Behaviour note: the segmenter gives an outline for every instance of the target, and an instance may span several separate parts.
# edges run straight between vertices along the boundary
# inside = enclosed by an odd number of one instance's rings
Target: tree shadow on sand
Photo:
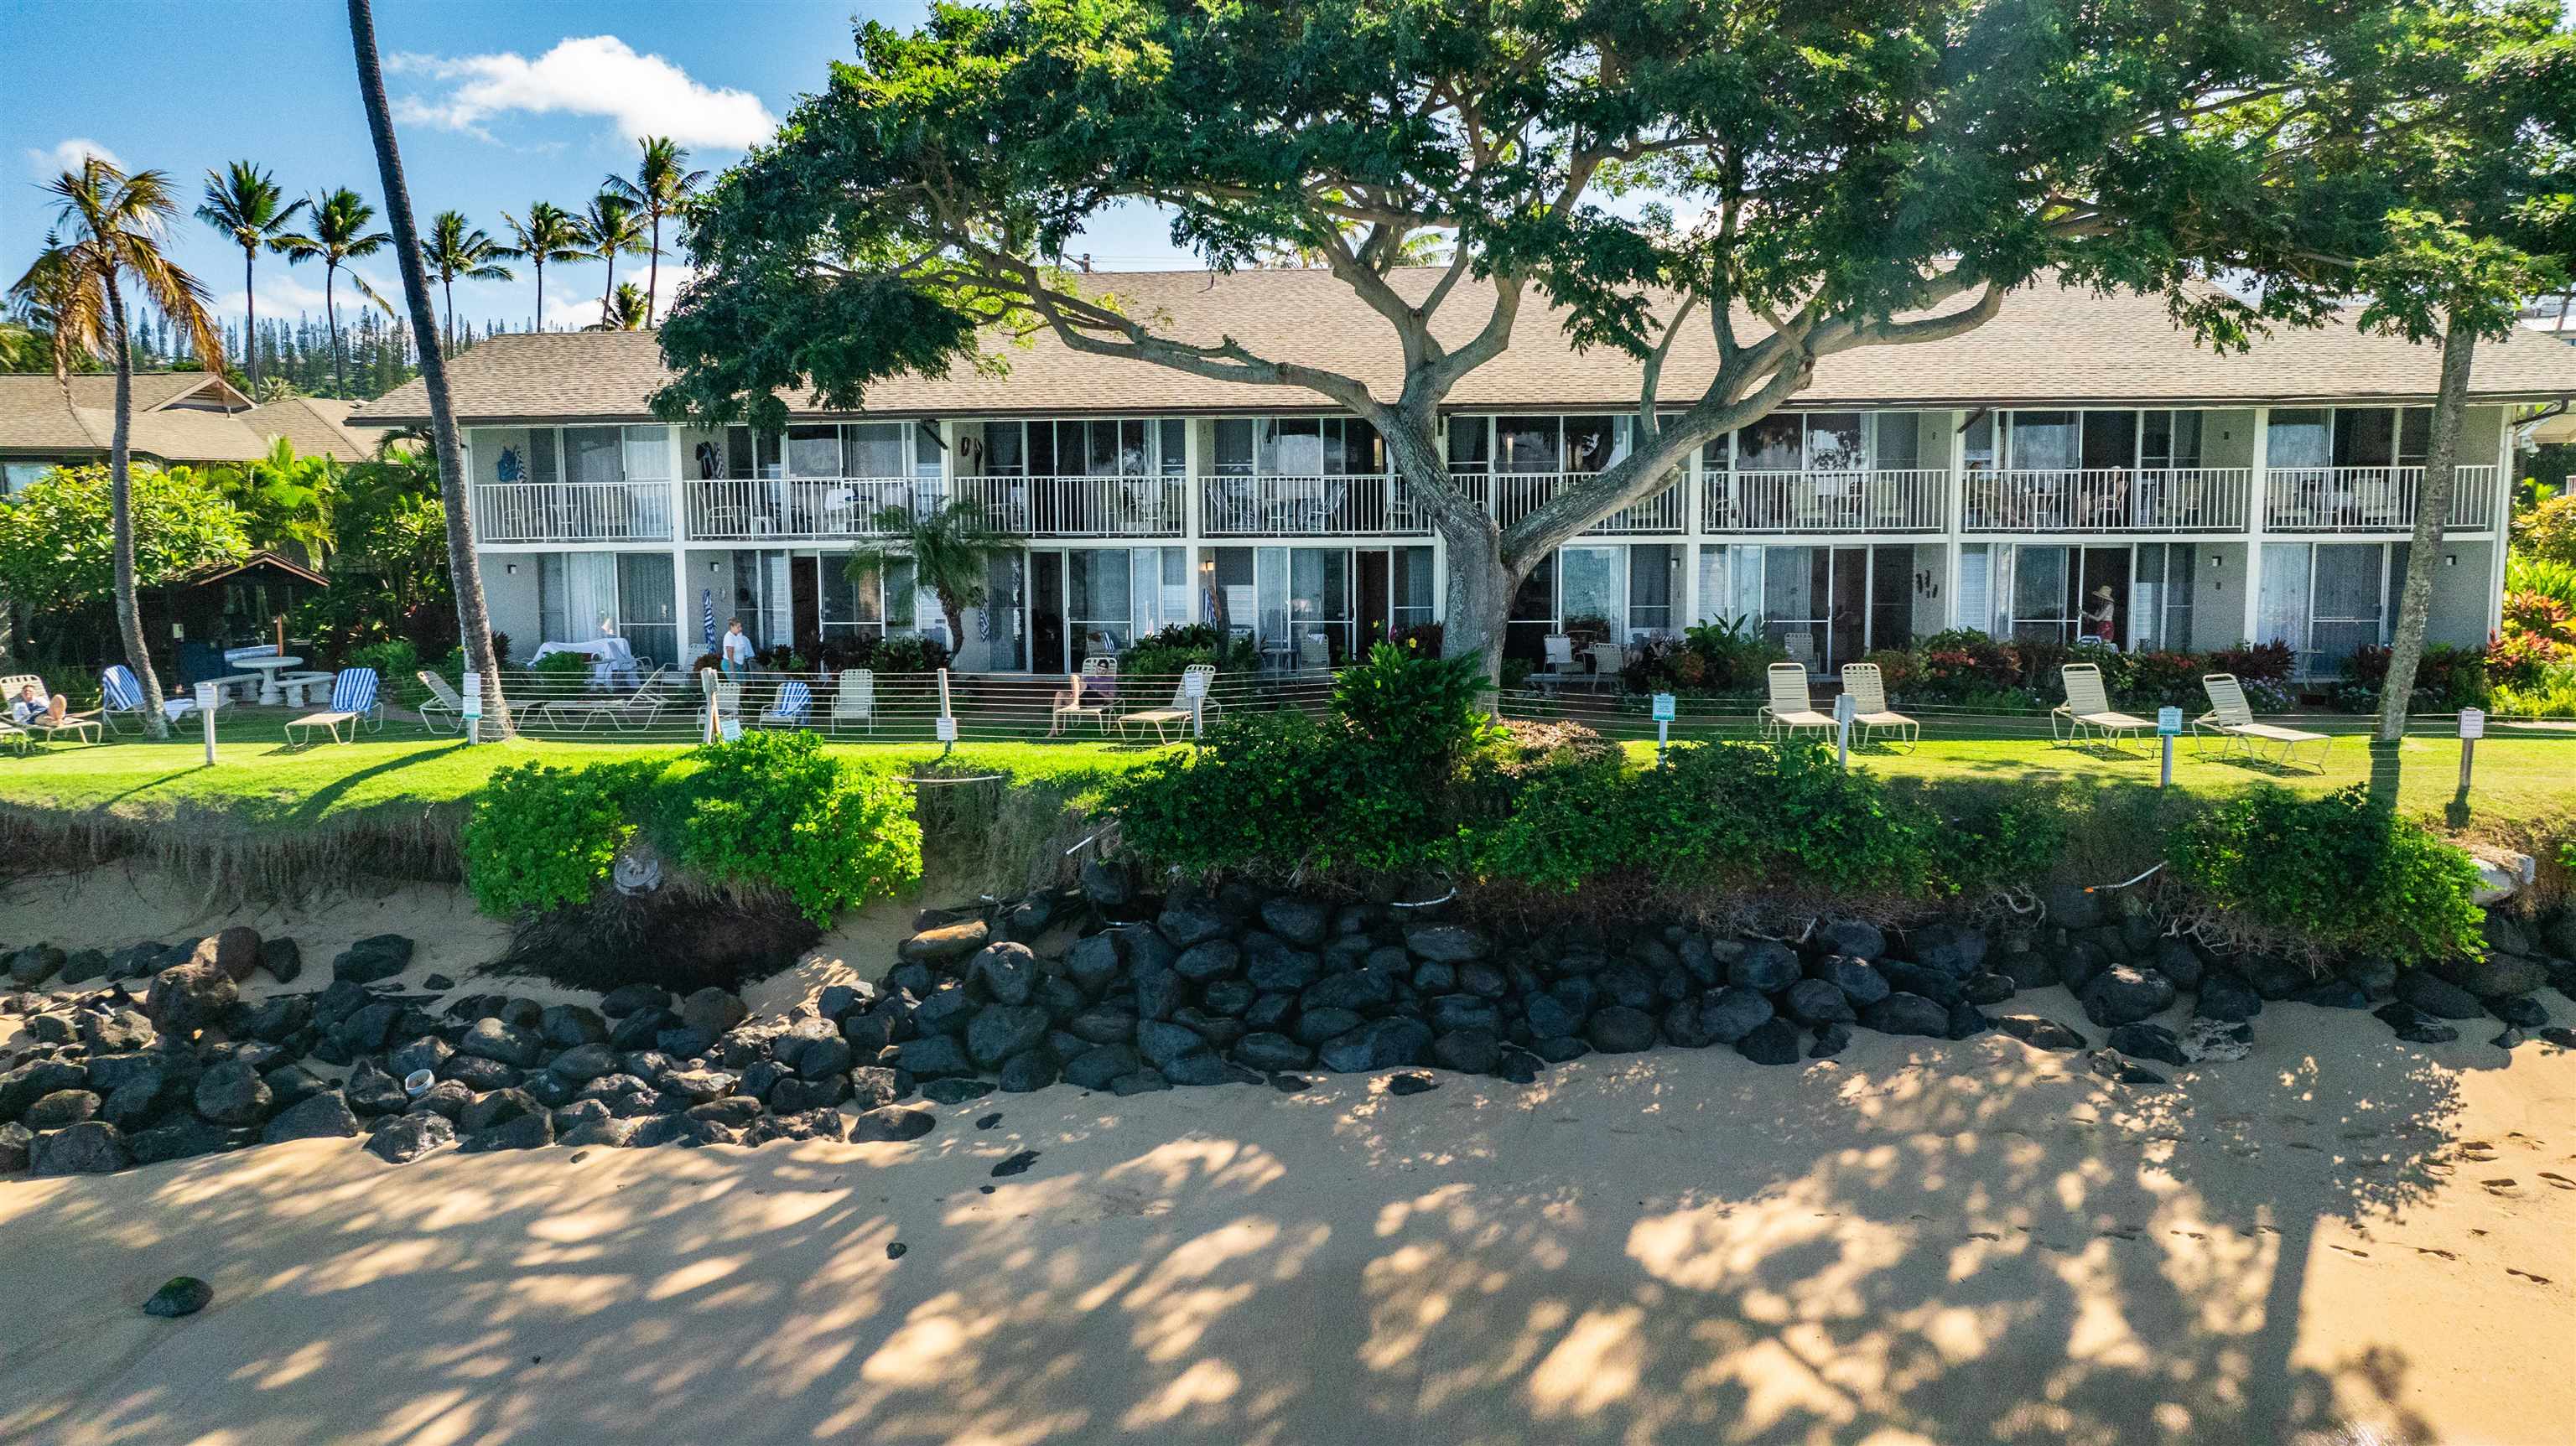
[[[393,1171],[338,1141],[0,1191],[0,1230],[72,1287],[44,1325],[0,1326],[0,1438],[159,1440],[221,1425],[240,1440],[367,1439],[970,1442],[1803,1442],[1895,1438],[2083,1443],[2342,1440],[2338,1399],[2396,1401],[2411,1362],[2384,1350],[2325,1368],[2293,1361],[2312,1254],[2420,1201],[2442,1176],[2462,1071],[2505,1061],[2464,1044],[2431,1057],[2341,1015],[2294,1036],[2333,1041],[2331,1056],[2276,1042],[2247,1061],[2181,1071],[2177,1089],[2120,1088],[1999,1035],[1957,1045],[1863,1035],[1840,1061],[1761,1070],[1727,1050],[1591,1058],[1528,1089],[1444,1074],[1434,1094],[1397,1099],[1366,1078],[1334,1077],[1299,1095],[1239,1087],[1122,1100],[1064,1090],[970,1102],[919,1145],[446,1157]],[[192,1323],[142,1322],[132,1303],[181,1270],[215,1280],[218,1305]],[[1027,1175],[992,1179],[991,1164],[1021,1148],[1042,1151]],[[2073,1018],[2064,996],[2042,991],[2020,1005]]]

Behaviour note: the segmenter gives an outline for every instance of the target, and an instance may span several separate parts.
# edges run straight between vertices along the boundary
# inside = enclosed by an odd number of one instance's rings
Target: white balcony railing
[[[1179,475],[1114,475],[1110,476],[986,476],[953,478],[951,483],[960,499],[981,503],[995,529],[1032,537],[1178,537],[1186,532],[1187,480]]]
[[[1705,531],[1728,533],[1799,533],[1936,532],[1942,529],[1948,474],[1942,469],[1861,469],[1823,472],[1769,471],[1712,472],[1703,478]]]
[[[2106,469],[2023,469],[1969,472],[1962,481],[1962,531],[1973,532],[2062,533],[2171,532],[2237,532],[2247,527],[2253,472],[2246,468],[2110,468]]]
[[[1400,535],[1426,533],[1429,524],[1412,507],[1408,486],[1401,478],[1384,475],[1291,476],[1287,475],[1223,475],[1201,477],[1202,532],[1211,536]]]
[[[875,519],[884,509],[928,510],[939,506],[945,494],[939,479],[897,478],[748,478],[693,480],[685,483],[690,539],[711,541],[808,540],[868,537],[883,533]]]
[[[1490,512],[1501,526],[1509,528],[1555,498],[1567,485],[1590,480],[1592,473],[1507,473],[1454,475],[1456,485]],[[1662,490],[1615,513],[1588,529],[1585,535],[1679,534],[1688,530],[1684,484],[1678,478]]]
[[[489,543],[575,542],[672,539],[671,487],[665,480],[609,483],[529,482],[476,484],[473,505],[478,538]]]
[[[2424,468],[2418,466],[2272,468],[2268,471],[2266,530],[2285,532],[2403,531],[2413,528]],[[2496,467],[2492,464],[2459,466],[2446,527],[2473,530],[2492,529],[2496,519]]]

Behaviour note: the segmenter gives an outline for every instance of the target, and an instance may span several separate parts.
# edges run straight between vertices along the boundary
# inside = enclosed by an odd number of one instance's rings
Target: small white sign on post
[[[1652,716],[1657,728],[1657,756],[1659,761],[1663,758],[1668,746],[1669,726],[1676,718],[1676,699],[1674,694],[1667,692],[1658,692],[1652,696]]]
[[[2158,709],[2157,728],[2161,754],[2160,773],[2160,787],[2169,788],[2171,783],[2175,740],[2182,730],[2182,710],[2176,706],[2163,706]]]
[[[953,716],[943,715],[936,720],[936,732],[937,740],[944,744],[954,744],[958,738],[958,728],[957,721]]]
[[[479,727],[482,714],[482,674],[470,670],[463,673],[460,688],[461,714],[468,744],[479,744]]]
[[[194,687],[195,705],[202,721],[206,765],[213,766],[216,762],[216,713],[220,700],[221,688],[214,682],[199,682]]]
[[[2178,736],[2182,731],[2182,710],[2175,706],[2159,707],[2157,718],[2157,731],[2160,736]]]
[[[724,716],[719,721],[719,731],[721,739],[726,742],[739,742],[743,736],[743,726],[739,717],[733,716]]]
[[[2460,711],[2458,723],[2458,736],[2465,741],[2483,738],[2486,716],[2481,709],[2467,708]]]
[[[1676,720],[1676,695],[1668,692],[1660,692],[1652,695],[1652,718],[1659,723],[1666,723]]]

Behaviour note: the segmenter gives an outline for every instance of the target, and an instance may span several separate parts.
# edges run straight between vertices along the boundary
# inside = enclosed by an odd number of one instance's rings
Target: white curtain
[[[1956,616],[1962,626],[1992,633],[1991,575],[1993,549],[1984,544],[1969,544],[1961,548]]]
[[[1762,545],[1732,545],[1727,548],[1727,599],[1724,611],[1726,617],[1747,619],[1756,628],[1764,621],[1764,598],[1766,550]]]
[[[2284,641],[2301,650],[2306,646],[2309,588],[2309,544],[2298,543],[2268,543],[2264,545],[2256,642]]]
[[[2009,639],[2011,633],[2011,614],[2016,582],[2019,547],[2011,544],[1997,544],[1992,547],[1993,566],[1989,584],[1990,613],[1985,627],[1990,636]]]
[[[570,553],[566,560],[567,615],[565,625],[572,636],[560,641],[585,640],[596,635],[601,618],[606,617],[613,625],[619,617],[616,554],[601,552]]]

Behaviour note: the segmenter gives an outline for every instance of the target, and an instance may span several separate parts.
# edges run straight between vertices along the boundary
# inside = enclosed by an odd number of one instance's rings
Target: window
[[[786,475],[792,478],[835,478],[848,475],[844,470],[841,428],[831,424],[794,425],[787,429],[785,449]]]
[[[2071,470],[2081,465],[2079,414],[2065,411],[2014,412],[2008,430],[2010,467],[2015,470]]]
[[[1433,621],[1435,616],[1435,571],[1432,548],[1427,546],[1402,546],[1391,549],[1390,556],[1389,624],[1397,632]]]
[[[2196,469],[2202,465],[2202,414],[2196,411],[2178,410],[2151,410],[2141,414],[2139,460],[2141,467],[2152,469]]]
[[[2270,467],[2325,467],[2332,463],[2332,413],[2327,409],[2275,409],[2270,412],[2266,441],[2266,460]]]
[[[2009,637],[2072,643],[2076,614],[2069,597],[2071,549],[2065,547],[2021,546],[2014,547]]]
[[[1582,630],[1613,639],[1620,637],[1625,613],[1626,568],[1623,547],[1601,546],[1560,548],[1559,559],[1562,593],[1562,622],[1566,631]]]
[[[1186,470],[1186,424],[1173,419],[1153,420],[1138,418],[987,423],[985,427],[986,472],[991,475],[1032,476],[1180,476]]]
[[[1913,412],[1883,412],[1873,416],[1876,443],[1875,464],[1880,469],[1902,471],[1920,467],[1921,415]]]
[[[1775,413],[1736,433],[1736,467],[1743,471],[1799,471],[1805,454],[1803,419],[1797,414]]]
[[[1121,651],[1141,637],[1191,619],[1191,599],[1186,548],[1074,548],[1066,551],[1067,614],[1080,656]]]
[[[1680,567],[1680,548],[1667,544],[1641,544],[1628,547],[1628,600],[1626,625],[1630,633],[1644,632],[1663,635],[1674,632],[1674,595]]]
[[[2139,544],[2136,550],[2129,621],[2131,645],[2137,648],[2172,651],[2186,650],[2191,647],[2194,592],[2199,555],[2195,544]]]
[[[1553,417],[1500,417],[1495,419],[1495,454],[1497,471],[1520,473],[1553,473],[1563,470],[1562,429],[1560,419]]]
[[[60,465],[52,461],[11,460],[0,464],[0,495],[9,495],[19,492]]]
[[[1383,442],[1370,423],[1356,418],[1280,418],[1258,423],[1254,456],[1257,471],[1264,475],[1295,476],[1359,476],[1383,474],[1387,466]]]
[[[863,478],[900,478],[911,473],[911,443],[913,428],[909,423],[864,423],[843,425],[839,445],[840,455],[848,470],[844,475]]]
[[[819,576],[819,620],[824,641],[847,645],[916,630],[916,597],[914,565],[909,559],[887,558],[880,567],[853,579],[847,554],[825,554],[817,560]]]
[[[1491,418],[1480,416],[1453,417],[1448,424],[1446,451],[1448,467],[1455,474],[1482,474],[1492,471],[1493,453],[1493,427]]]
[[[617,603],[616,623],[619,634],[627,639],[631,651],[648,665],[680,666],[689,660],[677,657],[678,645],[673,559],[667,552],[616,554]]]
[[[1806,415],[1805,457],[1808,471],[1848,471],[1866,466],[1862,415],[1857,413],[1818,413]]]

